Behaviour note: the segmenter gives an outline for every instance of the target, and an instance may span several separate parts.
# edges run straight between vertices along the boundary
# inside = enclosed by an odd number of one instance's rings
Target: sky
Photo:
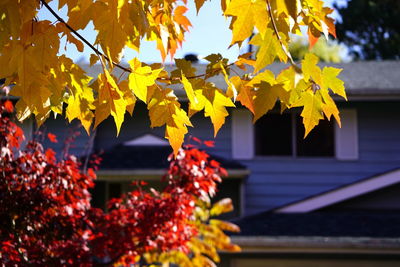
[[[206,1],[198,15],[196,15],[196,10],[194,5],[194,1],[189,1],[188,6],[189,10],[187,14],[193,26],[188,34],[187,32],[182,48],[177,51],[175,58],[181,58],[186,54],[193,53],[203,57],[213,53],[220,53],[223,57],[227,58],[231,61],[235,60],[239,54],[247,51],[247,47],[245,44],[239,49],[237,45],[228,49],[232,36],[229,26],[229,21],[222,16],[219,0]],[[155,42],[150,42],[144,41],[141,46],[141,50],[139,54],[134,51],[129,49],[125,51],[125,55],[122,61],[128,61],[133,57],[137,57],[142,61],[148,63],[157,62],[161,62],[161,58],[160,54],[156,48]],[[88,61],[91,53],[90,48],[86,47],[83,53],[78,52],[73,45],[67,45],[68,55],[75,61]],[[95,40],[95,33],[93,29],[93,25],[89,25],[85,30],[79,32],[93,44]],[[39,19],[47,19],[55,22],[55,18],[47,11],[43,8],[39,13]],[[50,4],[54,10],[57,10],[58,1],[52,1]],[[66,8],[58,12],[64,19],[66,16]],[[330,6],[334,0],[326,0],[327,5]],[[166,64],[171,63],[167,59]],[[345,0],[341,0],[338,2],[345,2]],[[338,17],[335,13],[333,17]]]

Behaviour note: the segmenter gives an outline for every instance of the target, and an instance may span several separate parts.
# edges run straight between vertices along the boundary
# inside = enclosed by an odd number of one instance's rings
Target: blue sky
[[[190,31],[186,36],[186,40],[181,49],[178,50],[175,57],[180,58],[189,53],[194,53],[202,56],[206,56],[212,53],[220,53],[225,57],[232,61],[236,59],[240,52],[245,52],[247,48],[245,44],[240,50],[237,46],[228,49],[231,38],[231,33],[229,29],[229,23],[222,15],[219,0],[212,0],[206,2],[197,16],[193,1],[189,1],[189,10],[187,14],[193,25]],[[128,61],[135,56],[141,60],[148,63],[155,62],[160,62],[161,58],[154,42],[143,42],[141,49],[140,54],[130,50],[125,51],[125,55],[124,60]],[[67,46],[68,51],[67,55],[77,61],[88,61],[91,51],[86,46],[84,53],[79,53],[72,45]],[[95,38],[93,26],[89,24],[89,27],[80,33],[84,36],[93,44]],[[51,21],[55,21],[55,19],[49,12],[42,10],[39,14],[39,18],[47,19]],[[56,11],[57,1],[52,1],[51,5]],[[58,12],[64,17],[66,17],[65,9]],[[329,6],[333,0],[326,0]]]

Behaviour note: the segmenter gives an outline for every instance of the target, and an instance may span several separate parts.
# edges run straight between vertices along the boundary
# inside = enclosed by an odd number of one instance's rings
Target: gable
[[[359,196],[327,207],[318,211],[328,212],[345,211],[385,211],[389,212],[393,211],[397,213],[400,211],[400,183],[397,184]]]
[[[146,134],[144,135],[143,135],[134,139],[127,141],[122,144],[125,146],[169,146],[169,143],[164,139],[154,135],[150,134]]]
[[[280,213],[289,213],[293,212],[302,213],[316,211],[335,204],[371,193],[400,183],[400,168],[395,170],[391,171],[369,178],[328,191],[294,203],[292,203],[276,209],[273,211]]]

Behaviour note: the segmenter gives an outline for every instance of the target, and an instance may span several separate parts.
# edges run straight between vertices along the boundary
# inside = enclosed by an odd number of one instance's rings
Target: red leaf
[[[4,102],[4,104],[5,110],[10,113],[12,113],[14,109],[13,103],[11,101],[7,100]]]
[[[192,137],[192,140],[200,144],[201,144],[201,140],[200,139],[196,137]]]
[[[55,150],[53,150],[49,148],[50,149],[47,149],[45,153],[47,161],[51,162],[49,163],[54,163],[56,160],[56,156],[55,158],[56,153],[53,151]]]
[[[92,178],[93,179],[95,179],[96,178],[96,174],[93,169],[94,168],[88,168],[87,172],[88,176]]]
[[[51,142],[53,143],[57,143],[58,142],[56,138],[56,135],[52,134],[53,133],[48,133],[48,135],[47,136],[50,141]]]
[[[206,145],[208,147],[214,147],[215,146],[215,142],[213,141],[204,141],[204,145]]]

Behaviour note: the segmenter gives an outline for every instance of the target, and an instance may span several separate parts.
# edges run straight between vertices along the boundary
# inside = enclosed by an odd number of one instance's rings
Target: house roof
[[[389,186],[400,183],[400,168],[380,174],[345,185],[304,199],[299,201],[282,206],[275,209],[272,211],[279,213],[288,213],[295,212],[299,213],[310,212],[324,208],[328,206],[363,195]]]
[[[169,167],[168,156],[171,154],[172,150],[170,146],[144,145],[136,146],[120,144],[100,154],[102,160],[99,171],[126,170],[164,170]],[[221,163],[222,167],[233,170],[246,170],[246,167],[239,162],[235,160],[226,159],[215,155],[210,155],[211,158]]]
[[[297,238],[302,237],[304,242],[312,241],[312,237],[326,237],[334,239],[327,239],[326,242],[338,242],[338,237],[377,238],[398,238],[397,247],[400,247],[400,215],[397,211],[389,210],[333,210],[329,210],[328,206],[332,206],[338,203],[345,203],[351,199],[355,199],[362,195],[367,197],[369,193],[376,192],[384,188],[388,188],[399,185],[400,179],[400,169],[396,169],[385,173],[355,182],[297,202],[286,205],[276,209],[234,220],[234,222],[242,229],[238,236],[247,237],[255,236],[266,237],[279,237]]]
[[[343,80],[345,84],[346,91],[349,96],[358,96],[362,95],[366,96],[379,95],[400,95],[400,61],[354,61],[356,62],[340,63],[336,64],[330,63],[326,63],[320,64],[320,67],[330,66],[343,69],[339,76],[339,78]],[[276,74],[286,66],[280,63],[271,64],[271,70]]]
[[[369,98],[374,97],[383,97],[400,98],[400,61],[355,61],[357,62],[352,62],[336,64],[326,63],[320,64],[321,67],[326,66],[330,66],[344,69],[339,76],[345,83],[346,91],[349,97],[356,99],[360,97],[365,97]],[[267,67],[276,74],[289,65],[280,63],[275,63]],[[222,76],[218,76],[210,79],[213,82],[220,88],[226,88],[226,84]],[[100,67],[94,65],[94,68],[88,69],[90,75],[94,76],[101,71]],[[204,73],[206,65],[202,64],[193,64],[193,66],[197,68],[199,74]],[[179,95],[184,96],[184,92],[180,87],[176,87],[176,94]],[[175,66],[164,66],[168,71],[172,70]],[[239,69],[235,69],[235,73],[241,74],[243,71]],[[118,72],[118,68],[114,70]]]

